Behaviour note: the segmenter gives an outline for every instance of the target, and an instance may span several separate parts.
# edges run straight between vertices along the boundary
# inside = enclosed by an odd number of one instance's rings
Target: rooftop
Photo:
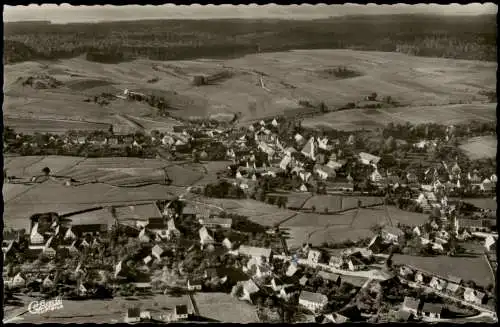
[[[325,295],[318,293],[314,293],[306,291],[302,291],[300,295],[300,299],[303,300],[316,303],[325,303],[329,300],[328,299]]]
[[[435,313],[441,313],[443,309],[443,307],[441,304],[431,303],[425,303],[422,309],[422,312]]]

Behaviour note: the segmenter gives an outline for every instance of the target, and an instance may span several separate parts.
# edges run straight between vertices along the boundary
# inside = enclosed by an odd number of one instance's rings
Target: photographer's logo
[[[28,311],[32,314],[41,314],[56,310],[61,309],[63,308],[62,299],[60,296],[56,298],[55,299],[46,301],[47,300],[35,301],[34,301],[29,304]]]

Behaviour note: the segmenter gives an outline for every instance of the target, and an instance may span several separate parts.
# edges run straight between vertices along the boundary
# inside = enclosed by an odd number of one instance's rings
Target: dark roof
[[[188,309],[187,305],[176,305],[175,307],[175,311],[177,315],[181,315],[188,314]]]
[[[146,227],[146,228],[151,229],[162,229],[167,228],[167,223],[166,225],[163,218],[151,218],[149,219],[148,220],[148,224]]]
[[[441,304],[429,303],[425,303],[422,309],[422,312],[437,313],[441,313],[443,309],[443,307]]]
[[[128,317],[140,317],[140,308],[129,308],[127,313]]]
[[[76,234],[91,232],[106,232],[108,227],[107,224],[85,224],[83,225],[73,225],[72,227],[72,231]]]

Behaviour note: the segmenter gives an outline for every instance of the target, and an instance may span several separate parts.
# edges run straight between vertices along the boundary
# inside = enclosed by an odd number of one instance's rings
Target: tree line
[[[9,63],[40,59],[56,59],[73,57],[86,53],[89,60],[111,63],[143,57],[155,60],[175,60],[205,57],[234,57],[257,52],[284,51],[292,49],[350,49],[398,52],[420,56],[496,61],[496,31],[494,14],[475,17],[445,17],[418,15],[371,16],[366,16],[304,21],[282,21],[278,24],[272,20],[204,20],[144,21],[73,24],[60,25],[36,22],[21,24],[4,24],[4,61]]]

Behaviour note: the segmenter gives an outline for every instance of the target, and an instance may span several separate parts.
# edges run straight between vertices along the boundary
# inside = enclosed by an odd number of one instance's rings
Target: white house
[[[197,282],[189,280],[187,282],[187,289],[190,291],[198,290],[197,291],[202,289],[202,284],[199,282]]]
[[[366,165],[377,165],[381,158],[368,153],[362,152],[359,153],[359,158],[361,162],[362,163]]]
[[[411,297],[406,296],[404,299],[404,301],[401,308],[404,311],[406,311],[411,313],[415,316],[419,315],[418,314],[420,303],[420,299],[416,299]]]
[[[315,153],[316,155],[314,137],[313,138],[312,136],[303,148],[301,152],[307,157],[312,158],[310,159],[315,160]]]
[[[301,305],[313,312],[317,312],[321,310],[325,307],[328,302],[328,298],[324,295],[319,293],[314,293],[306,291],[302,291],[300,294],[299,299],[299,305]]]
[[[250,296],[255,293],[256,293],[260,290],[259,288],[252,279],[250,279],[244,282],[243,283],[243,296],[239,299],[244,300],[246,300],[250,302],[252,302]]]
[[[35,244],[40,244],[44,243],[44,238],[38,231],[38,223],[35,223],[32,228],[30,235],[30,243]]]
[[[319,263],[319,261],[321,257],[321,252],[317,250],[309,250],[308,255],[308,261],[311,263],[315,264]]]
[[[231,250],[233,246],[232,242],[227,238],[225,238],[222,242],[222,244],[226,249]]]
[[[20,273],[19,273],[17,274],[16,274],[12,281],[12,286],[15,287],[21,287],[25,285],[26,284],[26,280],[24,276]]]
[[[439,291],[441,291],[445,289],[447,285],[446,281],[440,279],[434,276],[431,280],[429,286]]]
[[[390,226],[386,226],[381,230],[381,235],[384,240],[389,243],[398,243],[400,238],[404,235],[404,232],[400,229],[396,227]]]

